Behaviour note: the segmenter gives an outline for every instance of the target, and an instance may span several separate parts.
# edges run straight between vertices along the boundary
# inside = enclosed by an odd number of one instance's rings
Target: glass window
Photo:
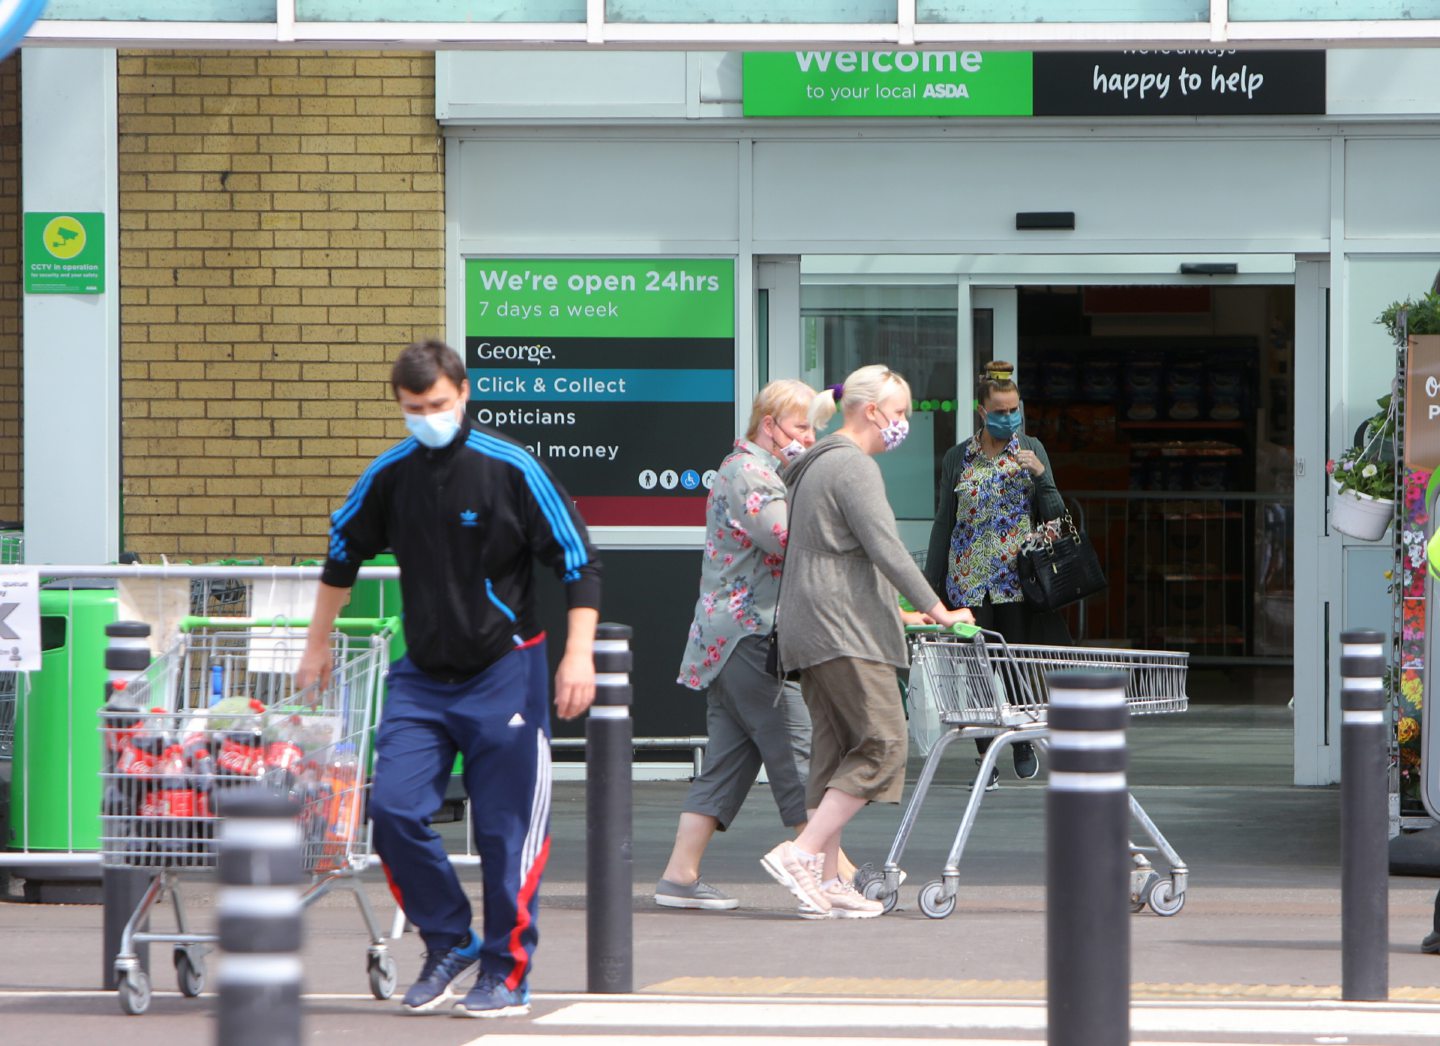
[[[1393,0],[1230,0],[1229,17],[1231,21],[1304,21],[1327,20],[1411,20],[1440,18],[1440,0],[1414,0],[1400,5]]]
[[[924,23],[1021,23],[1036,22],[1059,23],[1092,22],[1183,22],[1209,21],[1209,0],[917,0],[917,21]]]
[[[468,0],[296,0],[296,16],[298,21],[349,22],[377,21],[388,22],[584,22],[586,18],[586,0],[528,0],[507,4],[494,4]]]
[[[48,21],[74,20],[85,21],[193,21],[271,23],[276,21],[276,0],[123,0],[50,0],[41,19]]]
[[[897,0],[606,0],[607,21],[639,23],[750,23],[773,24],[804,23],[893,23],[898,19]]]
[[[801,285],[802,377],[816,387],[842,382],[851,371],[866,364],[882,363],[904,376],[912,388],[911,433],[900,449],[877,458],[885,477],[888,496],[898,519],[928,522],[933,518],[941,456],[955,443],[957,370],[957,296],[955,286],[847,285]]]

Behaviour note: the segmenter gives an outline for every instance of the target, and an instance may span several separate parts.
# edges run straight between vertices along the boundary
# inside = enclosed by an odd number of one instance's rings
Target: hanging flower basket
[[[1378,498],[1352,490],[1340,490],[1337,484],[1333,489],[1334,496],[1331,505],[1331,527],[1339,532],[1358,539],[1373,541],[1378,540],[1383,536],[1393,519],[1394,505],[1393,499]]]

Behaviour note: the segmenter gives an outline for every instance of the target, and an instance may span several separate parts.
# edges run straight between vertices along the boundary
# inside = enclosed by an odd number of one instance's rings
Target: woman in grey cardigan
[[[882,913],[881,903],[864,899],[839,873],[838,858],[843,827],[868,802],[898,803],[903,788],[907,746],[906,724],[896,674],[908,662],[896,590],[942,625],[974,620],[968,610],[950,611],[930,587],[901,542],[874,455],[897,448],[907,435],[912,393],[902,377],[879,365],[854,371],[832,394],[820,393],[811,404],[811,417],[818,429],[834,415],[837,398],[845,419],[840,430],[820,441],[786,473],[790,508],[789,542],[777,616],[781,664],[801,673],[802,691],[812,719],[811,765],[806,801],[814,814],[794,842],[783,842],[761,858],[762,867],[798,899],[802,917],[868,918]]]
[[[1062,620],[1053,613],[1036,612],[1025,604],[1016,563],[1022,541],[1036,525],[1066,515],[1043,444],[1022,432],[1021,396],[1009,362],[993,361],[977,381],[980,426],[974,436],[948,451],[943,459],[937,509],[926,559],[926,578],[950,606],[972,608],[980,627],[1002,634],[1008,642],[1062,644],[1070,640]],[[1012,748],[1017,777],[1032,778],[1038,771],[1038,759],[1031,743],[1021,741]],[[990,741],[976,741],[983,754]],[[998,780],[998,771],[992,776],[990,787]]]

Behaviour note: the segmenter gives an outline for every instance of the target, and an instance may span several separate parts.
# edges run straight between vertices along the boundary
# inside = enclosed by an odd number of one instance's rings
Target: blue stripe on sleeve
[[[352,489],[346,501],[331,517],[330,557],[343,562],[346,557],[345,542],[340,533],[341,529],[358,511],[380,471],[419,448],[419,443],[412,437],[405,440],[378,456],[365,471]]]
[[[475,430],[471,432],[466,444],[472,449],[486,456],[511,464],[521,472],[537,501],[565,555],[566,576],[567,580],[589,561],[584,544],[564,503],[541,466],[529,453],[518,447]]]

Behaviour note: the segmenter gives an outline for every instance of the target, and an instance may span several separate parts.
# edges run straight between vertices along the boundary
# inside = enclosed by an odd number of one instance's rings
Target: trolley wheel
[[[883,914],[889,914],[894,910],[898,902],[898,890],[886,892],[885,879],[882,877],[878,879],[872,879],[864,883],[862,894],[866,899],[880,901],[883,906]]]
[[[1171,879],[1160,879],[1149,891],[1145,901],[1156,915],[1167,917],[1176,915],[1182,910],[1185,900],[1185,893],[1175,893]]]
[[[941,880],[934,880],[922,886],[919,896],[919,906],[923,914],[932,919],[944,919],[953,912],[957,899],[955,895],[946,896],[944,884]]]
[[[150,1004],[152,993],[150,979],[144,971],[137,969],[126,974],[118,984],[118,997],[121,1010],[128,1015],[139,1015],[145,1013]]]
[[[188,998],[198,997],[204,990],[206,981],[206,972],[203,960],[193,957],[187,948],[178,945],[174,952],[174,963],[178,988],[182,995]]]
[[[1149,895],[1160,878],[1159,874],[1151,870],[1132,872],[1132,883],[1139,881],[1132,889],[1130,897],[1131,911],[1137,913],[1143,911],[1146,906]]]
[[[367,971],[371,990],[374,997],[379,1000],[386,1000],[392,997],[397,986],[398,975],[397,964],[393,956],[387,952],[373,953],[367,959]]]

